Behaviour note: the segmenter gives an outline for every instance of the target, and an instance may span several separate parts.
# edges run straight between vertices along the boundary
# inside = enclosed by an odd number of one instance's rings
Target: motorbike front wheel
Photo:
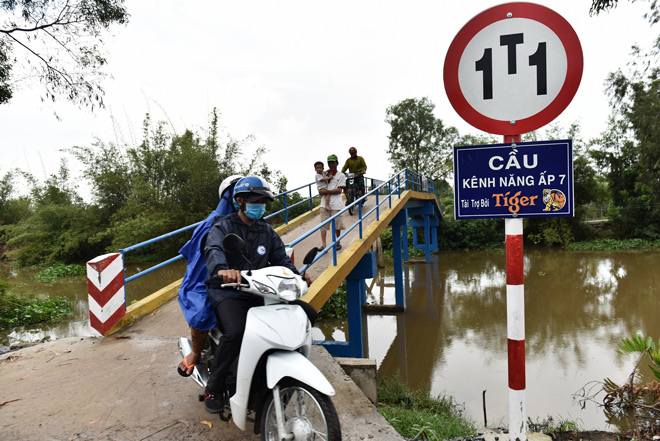
[[[308,385],[291,379],[280,381],[280,397],[285,430],[289,434],[294,434],[293,440],[308,440],[341,441],[341,429],[336,411],[330,398]],[[278,430],[276,411],[272,393],[270,393],[265,401],[261,424],[261,441],[278,441],[283,439]]]
[[[352,204],[355,199],[354,189],[353,191],[352,189],[347,192],[346,197],[346,204],[347,206],[351,204]],[[353,215],[355,207],[348,207],[348,211],[350,215]]]

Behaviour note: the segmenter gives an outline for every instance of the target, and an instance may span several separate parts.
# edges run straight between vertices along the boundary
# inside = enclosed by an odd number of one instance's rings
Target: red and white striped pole
[[[527,441],[526,407],[525,392],[526,387],[525,364],[525,319],[524,286],[523,231],[523,219],[507,218],[505,222],[506,248],[506,273],[507,285],[506,289],[507,307],[508,372],[509,394],[509,441]],[[503,137],[505,143],[521,142],[520,135]]]

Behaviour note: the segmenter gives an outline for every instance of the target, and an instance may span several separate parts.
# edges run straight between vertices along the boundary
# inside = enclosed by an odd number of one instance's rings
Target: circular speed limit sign
[[[468,22],[455,37],[448,50],[444,67],[444,84],[450,102],[459,115],[474,127],[490,133],[506,135],[521,134],[535,130],[551,122],[566,108],[576,93],[582,77],[583,65],[582,49],[577,35],[569,23],[557,13],[543,6],[523,2],[502,4],[484,11]]]

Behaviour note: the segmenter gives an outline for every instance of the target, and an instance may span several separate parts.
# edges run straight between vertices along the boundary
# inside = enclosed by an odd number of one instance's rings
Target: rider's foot
[[[196,354],[192,352],[186,356],[178,365],[179,371],[185,372],[187,374],[184,376],[190,376],[192,373],[195,366],[199,361],[200,357],[200,354]]]
[[[223,394],[219,392],[206,392],[204,398],[204,405],[207,412],[215,414],[220,413],[224,410],[224,401]]]

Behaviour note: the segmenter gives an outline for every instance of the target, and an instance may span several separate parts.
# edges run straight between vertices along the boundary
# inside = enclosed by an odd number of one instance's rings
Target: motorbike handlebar
[[[222,283],[224,279],[222,275],[215,274],[212,278],[212,279],[217,281],[221,284],[221,288],[232,288],[247,287],[251,286],[247,283],[236,282],[228,283]],[[245,280],[241,278],[241,281]]]

